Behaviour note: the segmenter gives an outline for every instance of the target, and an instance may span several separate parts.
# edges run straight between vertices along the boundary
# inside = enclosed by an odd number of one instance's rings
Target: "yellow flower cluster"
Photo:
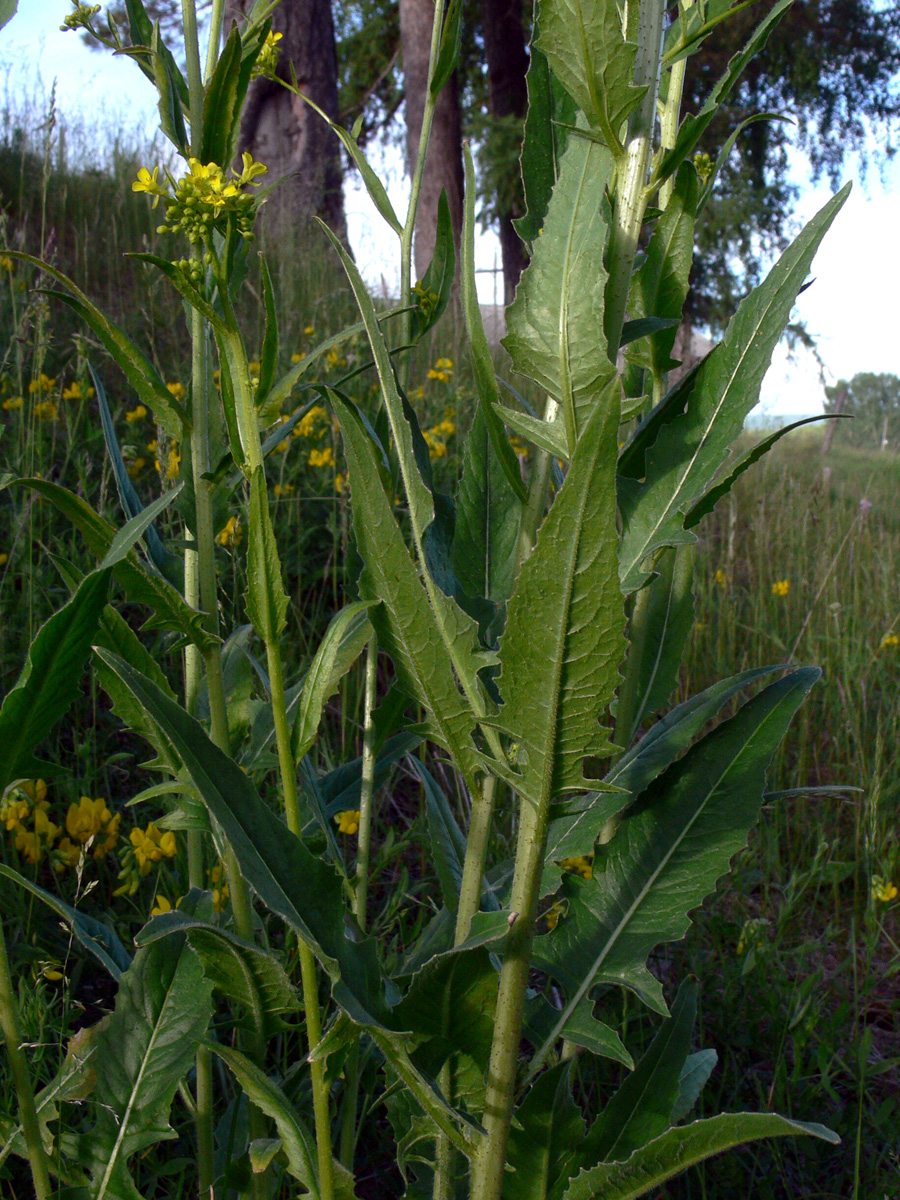
[[[58,407],[52,400],[40,400],[34,406],[34,414],[40,421],[53,420],[58,416]]]
[[[65,17],[63,23],[59,28],[62,33],[82,27],[90,30],[92,19],[101,9],[101,4],[89,6],[82,3],[78,0],[73,0],[74,11]]]
[[[790,588],[790,583],[788,579],[783,579],[774,582],[772,586],[772,595],[780,597],[784,597],[788,595]]]
[[[62,393],[62,399],[68,401],[75,401],[94,398],[94,388],[89,386],[85,388],[78,380],[65,387]]]
[[[146,407],[142,404],[138,404],[134,409],[126,411],[125,416],[127,423],[132,424],[141,421],[147,417],[148,411]]]
[[[873,875],[871,883],[871,889],[874,900],[881,903],[887,903],[896,898],[900,892],[897,886],[893,882],[878,875]]]
[[[345,810],[335,814],[333,819],[338,824],[338,832],[342,834],[351,835],[357,834],[359,827],[360,815],[360,810]]]
[[[322,406],[316,405],[309,410],[297,423],[293,428],[292,435],[296,438],[303,437],[322,436],[325,431],[328,419],[327,411]]]
[[[455,424],[450,418],[446,418],[433,427],[422,432],[429,451],[429,456],[433,460],[445,457],[447,453],[447,442],[454,434],[456,430]]]
[[[174,831],[161,832],[154,823],[150,822],[145,830],[138,827],[132,829],[129,835],[130,844],[121,857],[122,867],[118,875],[120,886],[113,892],[113,896],[134,895],[140,885],[141,879],[148,874],[154,865],[166,858],[173,858],[178,850]]]
[[[2,408],[6,411],[12,411],[20,409],[24,406],[24,400],[22,396],[16,396],[12,397],[8,397],[2,401]]]
[[[238,517],[232,516],[228,520],[222,530],[216,535],[215,539],[216,543],[224,547],[236,547],[241,544],[243,533],[243,529],[240,521]]]
[[[744,923],[736,947],[736,955],[740,957],[752,949],[760,951],[764,949],[766,944],[764,932],[765,926],[769,924],[765,918],[751,918]]]
[[[56,378],[52,378],[41,372],[39,377],[31,380],[28,385],[28,391],[30,395],[34,395],[38,393],[46,393],[53,390],[57,382]]]
[[[157,228],[160,233],[184,232],[191,245],[211,244],[212,234],[228,216],[234,216],[239,234],[246,239],[252,237],[252,225],[257,205],[256,199],[242,189],[249,187],[258,187],[262,181],[258,177],[266,173],[268,167],[256,161],[246,151],[243,155],[243,169],[239,175],[233,171],[228,179],[223,168],[214,162],[204,164],[196,158],[189,158],[189,172],[176,182],[167,171],[162,183],[159,178],[159,167],[140,169],[131,190],[153,196],[153,208],[163,198],[166,205],[166,223]]]
[[[543,915],[548,929],[551,931],[555,930],[559,922],[560,918],[564,915],[567,905],[565,900],[561,899],[554,902]]]
[[[428,370],[427,378],[430,380],[436,380],[440,382],[449,382],[452,376],[453,362],[450,358],[438,358],[432,368]]]
[[[173,443],[168,450],[165,472],[166,479],[171,482],[177,479],[179,475],[181,459],[180,449],[177,443]],[[155,469],[162,475],[162,467],[158,456],[154,460]],[[152,444],[153,452],[157,451],[157,445],[155,441]]]
[[[335,463],[333,450],[329,445],[323,448],[310,450],[308,461],[310,466],[320,468],[334,467]]]
[[[721,567],[715,571],[715,583],[721,586],[724,586],[726,582],[726,573]]]
[[[0,818],[8,831],[14,835],[16,849],[32,865],[37,865],[48,853],[53,867],[59,873],[78,864],[81,855],[90,849],[95,859],[101,860],[116,846],[122,814],[113,814],[103,798],[81,797],[79,804],[70,804],[65,821],[66,836],[57,841],[64,828],[52,822],[49,813],[50,805],[45,780],[23,782],[9,794],[0,810]]]
[[[895,633],[889,633],[882,638],[880,644],[880,649],[885,649],[895,647],[900,645],[900,636]]]
[[[277,68],[280,49],[278,43],[283,37],[282,33],[270,32],[261,48],[251,71],[251,80],[260,76],[273,79]]]
[[[592,879],[593,871],[593,864],[591,858],[584,856],[563,858],[558,864],[562,869],[569,872],[578,874],[583,878],[587,880]]]

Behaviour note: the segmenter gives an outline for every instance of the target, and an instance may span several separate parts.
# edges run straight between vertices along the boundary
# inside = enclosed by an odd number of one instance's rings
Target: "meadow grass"
[[[666,1194],[680,1198],[900,1196],[900,1010],[894,980],[900,963],[898,901],[880,899],[900,877],[898,821],[900,715],[899,458],[842,449],[839,434],[830,456],[822,458],[817,435],[789,438],[745,476],[728,501],[702,523],[696,566],[696,616],[679,684],[684,698],[726,675],[760,663],[818,663],[823,678],[795,721],[770,774],[769,789],[849,787],[771,798],[752,844],[695,919],[687,940],[666,951],[657,964],[663,975],[719,975],[718,986],[701,999],[701,1045],[715,1047],[720,1060],[705,1102],[709,1111],[768,1108],[831,1125],[844,1137],[842,1147],[777,1142],[714,1161],[670,1185]],[[143,499],[153,498],[176,453],[136,409],[121,379],[62,306],[33,293],[34,275],[0,257],[1,469],[14,475],[41,474],[71,487],[117,524],[121,517],[85,368],[89,357],[109,388],[121,444]],[[122,259],[121,248],[154,245],[153,219],[128,188],[143,152],[74,172],[60,152],[58,129],[48,122],[0,145],[4,245],[51,257],[152,352],[172,385],[187,382],[188,345],[180,306],[141,268]],[[296,677],[343,592],[349,537],[339,445],[324,409],[272,455],[275,515],[292,604],[286,641],[290,670]],[[38,1077],[49,1077],[69,1033],[100,1016],[111,995],[44,911],[17,889],[2,887],[0,908],[14,930],[23,1015]],[[18,488],[0,490],[0,689],[15,681],[30,636],[67,595],[53,556],[78,564],[85,557],[79,536]],[[122,832],[152,818],[152,805],[122,809],[154,776],[140,768],[144,748],[125,735],[93,681],[46,754],[67,769],[50,787],[56,822],[82,796],[103,797],[123,815]],[[409,945],[410,925],[429,913],[418,883],[428,851],[417,784],[401,764],[392,787],[382,793],[371,929],[386,941]],[[435,468],[449,475],[458,469],[460,436],[471,416],[471,385],[449,320],[412,365],[412,400],[428,414]],[[278,257],[284,355],[300,354],[353,319],[348,294],[331,288],[321,247]],[[92,864],[84,878],[61,872],[55,882],[67,900],[112,910],[124,937],[143,922],[159,894],[174,902],[185,884],[181,853],[163,861],[135,895],[115,898],[116,855]],[[319,763],[326,769],[358,751],[362,680],[357,672],[329,710]],[[217,513],[226,628],[242,623],[242,510]],[[335,383],[366,363],[362,343],[350,343],[326,365]],[[638,1046],[652,1028],[635,1003],[616,999],[629,1018],[628,1035]],[[179,1194],[161,1159],[158,1176],[148,1167],[147,1196]],[[9,832],[0,829],[1,857],[19,869],[25,863]],[[169,637],[150,633],[147,644],[178,673]],[[611,1067],[581,1081],[584,1088],[607,1086],[616,1073]],[[364,372],[346,384],[361,399],[372,382]],[[12,1091],[2,1083],[0,1112],[12,1112]],[[45,884],[54,880],[45,863],[31,869]]]

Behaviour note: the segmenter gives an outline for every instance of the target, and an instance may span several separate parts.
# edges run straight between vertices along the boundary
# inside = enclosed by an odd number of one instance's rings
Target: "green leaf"
[[[568,1018],[560,1036],[599,1057],[607,1058],[620,1063],[631,1071],[634,1067],[634,1061],[617,1032],[594,1017],[594,1001],[586,996]],[[555,1025],[559,1011],[548,1003],[543,996],[538,996],[530,1005],[526,1002],[526,1022],[523,1035],[536,1047],[541,1046]]]
[[[629,626],[629,646],[617,708],[616,738],[624,747],[630,745],[635,734],[649,714],[663,708],[677,683],[679,669],[694,619],[693,570],[693,552],[691,547],[681,546],[662,550],[654,565],[656,573],[649,583],[636,594]]]
[[[78,943],[85,949],[118,981],[131,964],[131,958],[112,928],[90,916],[75,909],[11,868],[0,863],[0,874],[39,898],[61,918],[73,933]]]
[[[721,498],[729,492],[739,477],[767,453],[778,440],[798,428],[810,423],[825,420],[853,419],[849,414],[829,414],[804,418],[788,425],[762,439],[750,450],[741,456],[727,474],[718,480],[688,512],[685,518],[685,529],[692,529],[712,510]]]
[[[0,795],[14,779],[39,777],[57,773],[57,768],[34,757],[34,749],[44,740],[81,692],[81,677],[106,600],[111,570],[104,569],[87,576],[69,601],[43,625],[34,638],[18,682],[6,695],[0,708]]]
[[[714,1049],[707,1049],[688,1055],[679,1076],[679,1090],[677,1099],[672,1111],[670,1119],[672,1124],[677,1124],[691,1111],[717,1063],[718,1055]]]
[[[226,170],[236,156],[242,109],[256,55],[244,60],[241,39],[237,26],[233,24],[212,75],[206,86],[203,108],[203,125],[199,156],[203,164],[214,162]]]
[[[541,419],[498,404],[495,411],[505,423],[530,442],[559,460],[566,461],[571,457],[565,422],[558,418],[551,421]]]
[[[159,95],[158,108],[161,130],[186,159],[189,154],[189,140],[184,118],[184,114],[176,80],[176,70],[171,53],[167,52],[161,37],[159,21],[154,24],[150,41],[152,74]]]
[[[267,907],[291,926],[319,957],[332,979],[335,999],[360,1025],[388,1019],[383,985],[372,939],[354,942],[344,934],[345,920],[341,879],[327,862],[309,852],[260,798],[253,784],[236,763],[214,745],[200,725],[139,672],[104,650],[99,654],[121,678],[169,738],[213,817],[219,822],[237,858],[243,876]]]
[[[651,333],[647,345],[629,353],[629,360],[648,367],[658,379],[678,363],[671,355],[687,292],[694,247],[694,224],[700,190],[699,178],[693,164],[684,164],[678,172],[673,193],[648,245],[645,260],[633,278],[629,304],[629,315],[633,320],[663,318],[673,322],[668,327]]]
[[[310,1196],[317,1200],[320,1195],[316,1146],[315,1139],[306,1127],[278,1084],[267,1076],[255,1063],[235,1049],[210,1041],[209,1048],[224,1061],[237,1079],[250,1102],[260,1109],[275,1122],[286,1158],[289,1173],[302,1184]],[[335,1196],[341,1200],[346,1200],[353,1195],[352,1180],[348,1172],[335,1163]]]
[[[572,137],[563,156],[560,173],[549,204],[542,232],[533,245],[533,256],[520,281],[514,301],[507,310],[508,335],[502,340],[517,370],[551,394],[561,405],[568,445],[568,458],[615,369],[602,337],[605,286],[608,275],[604,260],[609,231],[608,203],[604,197],[613,169],[613,158],[606,148],[585,138]]]
[[[455,271],[456,257],[451,216],[446,190],[442,189],[438,204],[434,253],[431,262],[422,278],[415,286],[414,292],[418,297],[418,306],[412,314],[412,330],[414,340],[419,340],[427,331],[435,326],[445,310],[450,299]]]
[[[644,560],[660,546],[691,543],[696,537],[684,529],[685,514],[706,491],[714,475],[725,460],[730,445],[741,432],[746,415],[758,401],[760,385],[821,241],[849,194],[849,184],[820,210],[773,268],[766,280],[743,301],[719,344],[690,377],[690,385],[678,393],[686,400],[686,411],[662,427],[658,438],[646,456],[645,481],[622,479],[620,489],[623,528],[619,567],[624,591],[633,591],[645,581]]]
[[[452,753],[470,786],[474,788],[479,761],[472,738],[475,721],[467,702],[459,691],[438,624],[421,578],[394,517],[392,505],[385,494],[371,442],[354,413],[337,399],[333,400],[340,417],[353,501],[354,529],[364,567],[360,580],[360,593],[365,600],[383,602],[369,612],[380,646],[390,655],[403,688],[426,710],[429,736]]]
[[[408,762],[422,783],[425,796],[427,822],[433,862],[445,906],[454,914],[457,910],[466,849],[466,839],[451,809],[446,796],[431,774],[419,759],[412,756]]]
[[[52,292],[48,293],[69,305],[87,323],[122,370],[142,401],[153,410],[159,421],[173,438],[181,439],[187,418],[183,406],[174,398],[151,362],[118,325],[107,318],[69,278],[51,265],[24,253],[8,250],[9,256],[27,263],[64,284],[71,294]]]
[[[663,1133],[671,1125],[671,1115],[680,1094],[680,1075],[689,1053],[695,1020],[698,988],[695,978],[682,983],[668,1019],[663,1023],[633,1072],[628,1075],[583,1139],[578,1150],[578,1163],[583,1166],[609,1161],[624,1161],[636,1149]]]
[[[302,687],[296,719],[292,732],[292,750],[296,761],[306,754],[315,741],[326,702],[336,691],[341,681],[365,647],[373,631],[368,611],[371,606],[370,601],[357,601],[343,607],[332,619],[312,661]]]
[[[181,482],[166,492],[129,520],[113,537],[106,553],[99,565],[98,570],[114,567],[124,560],[132,548],[151,526],[153,521],[169,506],[182,490],[184,484]]]
[[[614,567],[617,542],[614,484],[618,407],[612,404],[597,408],[583,430],[566,480],[541,528],[534,551],[525,562],[509,604],[506,627],[500,643],[502,671],[498,684],[505,701],[501,720],[519,741],[524,762],[516,786],[522,797],[543,805],[559,792],[585,789],[584,759],[608,753],[608,738],[600,723],[619,681],[617,668],[623,652],[623,606]],[[541,653],[534,653],[536,629],[541,631]]]
[[[528,106],[525,122],[520,164],[527,212],[525,216],[513,222],[520,237],[529,245],[536,240],[543,225],[550,198],[559,173],[559,164],[568,138],[567,127],[574,125],[577,109],[575,103],[550,70],[545,56],[538,46],[540,25],[539,4],[535,2],[533,31],[527,77]]]
[[[510,1131],[508,1154],[508,1168],[503,1179],[502,1200],[553,1200],[572,1173],[575,1154],[584,1134],[584,1122],[579,1108],[571,1094],[572,1061],[564,1061],[549,1069],[533,1083],[523,1102],[515,1110],[515,1121]]]
[[[688,913],[711,892],[757,820],[769,764],[795,711],[820,673],[815,668],[803,668],[770,685],[699,742],[652,783],[625,813],[613,840],[596,848],[591,881],[568,876],[563,883],[569,906],[554,932],[536,942],[534,964],[555,978],[566,991],[566,1003],[556,1023],[561,1031],[570,1013],[596,983],[616,983],[630,987],[665,1015],[661,992],[645,967],[647,957],[659,943],[682,938],[689,925]],[[538,1049],[531,1067],[535,1070],[555,1043],[558,1030]]]
[[[466,182],[461,247],[461,284],[463,312],[470,349],[479,410],[483,415],[496,457],[514,494],[524,503],[527,495],[518,462],[496,410],[499,403],[499,390],[490,349],[484,330],[481,310],[477,295],[474,254],[476,185],[474,167],[470,148],[467,143],[463,146]]]
[[[275,294],[267,261],[264,255],[260,253],[260,267],[262,280],[265,315],[265,324],[260,363],[259,379],[255,398],[256,408],[265,408],[268,395],[275,378],[279,349],[279,338],[278,317]]]
[[[185,270],[166,259],[154,254],[133,252],[126,254],[129,258],[155,266],[162,273],[189,304],[209,322],[215,332],[219,334],[226,332],[226,326],[221,316],[204,297],[202,293],[194,284]]]
[[[202,614],[190,607],[170,583],[144,566],[132,550],[125,559],[116,564],[112,572],[131,602],[146,605],[155,613],[144,627],[170,629],[184,635],[203,652],[218,644],[218,639],[205,629]],[[95,512],[85,500],[57,484],[37,478],[23,478],[17,482],[43,495],[78,528],[83,535],[91,553],[99,560],[107,554],[116,532],[113,526]]]
[[[10,21],[17,11],[18,0],[0,0],[0,30]]]
[[[565,870],[558,865],[561,860],[592,854],[598,837],[611,818],[621,811],[634,798],[630,792],[592,791],[575,801],[575,810],[566,812],[552,819],[549,824],[539,896],[543,897],[557,890]]]
[[[288,597],[284,590],[280,560],[269,508],[263,467],[253,471],[250,482],[249,527],[246,608],[247,614],[257,634],[267,644],[275,644],[286,624],[288,603]]]
[[[282,965],[272,953],[244,940],[227,930],[196,919],[177,909],[154,917],[136,937],[136,945],[145,946],[173,934],[185,934],[189,945],[199,958],[206,979],[245,1011],[254,1031],[264,1040],[283,1030],[282,1015],[299,1010],[299,999]]]
[[[621,152],[622,125],[640,102],[646,89],[633,84],[636,45],[625,41],[617,0],[542,0],[540,35],[535,45],[546,55],[551,70],[583,111],[593,131],[598,132],[615,155]]]
[[[498,602],[508,599],[514,585],[517,548],[523,506],[510,484],[499,461],[494,453],[483,409],[478,408],[464,445],[462,473],[456,496],[456,515],[452,553],[453,569],[465,593]]]
[[[686,116],[680,126],[674,147],[666,153],[654,175],[654,183],[659,184],[672,175],[695,149],[705,131],[748,64],[764,45],[772,29],[792,4],[794,0],[779,0],[767,14],[742,50],[731,59],[725,72],[714,87],[699,114]]]
[[[96,1076],[89,1110],[96,1118],[94,1125],[78,1135],[79,1162],[93,1175],[92,1200],[135,1200],[139,1195],[127,1167],[130,1157],[160,1142],[177,1137],[169,1122],[169,1110],[177,1085],[192,1065],[197,1047],[212,1015],[211,984],[204,979],[198,958],[183,943],[179,951],[168,942],[140,950],[121,979],[114,1012],[98,1030],[89,1069]]]
[[[431,96],[437,96],[441,92],[454,70],[459,56],[463,9],[462,0],[450,0],[446,10],[441,35],[438,58],[430,86]]]
[[[562,1200],[633,1200],[660,1188],[665,1182],[688,1167],[726,1150],[766,1137],[811,1135],[836,1145],[840,1138],[822,1125],[795,1121],[770,1113],[725,1114],[672,1129],[636,1151],[625,1163],[605,1163],[583,1172],[570,1182]]]

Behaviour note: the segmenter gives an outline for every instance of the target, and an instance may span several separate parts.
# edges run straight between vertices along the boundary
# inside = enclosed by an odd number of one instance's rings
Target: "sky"
[[[900,156],[892,163],[881,162],[875,147],[865,181],[855,160],[848,161],[844,178],[853,182],[853,190],[824,242],[813,265],[814,283],[800,297],[792,318],[803,321],[817,342],[827,384],[862,371],[900,373],[897,288],[900,269]],[[71,7],[67,0],[19,0],[19,11],[0,33],[0,73],[10,94],[48,94],[55,79],[60,113],[107,131],[116,125],[140,131],[149,140],[155,126],[155,92],[132,61],[88,50],[76,33],[60,33],[59,26]],[[782,343],[764,382],[756,419],[786,420],[822,411],[823,389],[819,364],[807,350],[790,353]],[[359,183],[350,179],[345,193],[350,238],[370,287],[396,291],[396,247]],[[792,178],[802,189],[795,212],[798,222],[807,221],[826,202],[832,191],[824,180],[813,186],[803,159],[798,153],[791,163]],[[488,233],[477,238],[476,255],[481,302],[493,303],[499,251],[496,237]],[[389,173],[389,192],[397,210],[402,213],[407,190],[401,155],[396,151],[384,165]]]

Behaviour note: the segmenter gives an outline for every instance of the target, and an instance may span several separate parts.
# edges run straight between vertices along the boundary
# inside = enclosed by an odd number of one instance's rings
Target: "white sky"
[[[813,266],[815,282],[799,299],[795,313],[817,340],[828,383],[864,371],[900,373],[900,344],[896,280],[900,279],[900,160],[883,166],[876,155],[872,154],[868,180],[861,183],[856,163],[848,163],[846,177],[854,181],[853,191],[826,238]],[[47,92],[56,78],[60,112],[81,115],[86,125],[108,130],[115,125],[145,129],[149,138],[155,125],[155,93],[133,61],[87,50],[77,33],[60,33],[59,26],[71,7],[67,0],[19,0],[19,12],[0,33],[0,73],[6,73],[8,91],[32,94],[38,81]],[[762,402],[767,415],[799,416],[821,411],[822,390],[818,367],[810,353],[800,350],[792,362],[782,344],[763,385]],[[351,239],[369,285],[380,289],[382,277],[389,291],[394,289],[396,249],[360,186],[348,179],[346,206]],[[481,300],[490,304],[495,297],[491,269],[499,258],[495,237],[487,234],[479,238],[476,253]],[[794,175],[803,189],[797,208],[797,220],[806,221],[826,201],[831,191],[824,182],[813,188],[799,160]],[[389,164],[391,178],[390,195],[402,215],[406,189],[398,154]]]

